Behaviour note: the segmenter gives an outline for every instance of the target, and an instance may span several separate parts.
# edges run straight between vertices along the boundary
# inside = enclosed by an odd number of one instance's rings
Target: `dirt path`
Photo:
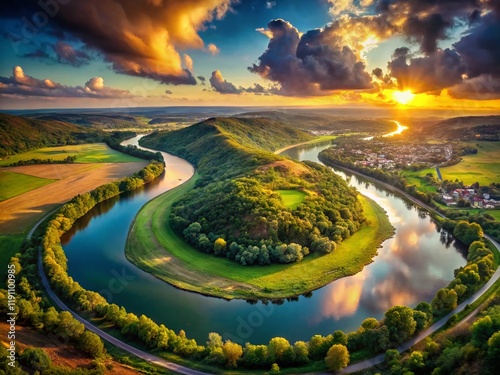
[[[38,165],[9,168],[12,172],[22,173],[45,178],[56,178],[60,180],[50,184],[0,202],[0,234],[12,234],[23,233],[37,221],[53,209],[77,195],[91,190],[103,184],[131,175],[146,166],[148,162],[134,162],[132,163],[118,163]]]

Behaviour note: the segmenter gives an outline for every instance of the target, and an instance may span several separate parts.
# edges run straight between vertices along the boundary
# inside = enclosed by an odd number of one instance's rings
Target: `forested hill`
[[[271,152],[288,145],[304,142],[313,139],[310,135],[280,122],[264,118],[212,118],[178,131],[154,133],[142,139],[141,144],[145,146],[164,150],[180,156],[195,164],[204,178],[209,180],[232,177],[261,165],[282,159]]]
[[[300,261],[311,252],[325,254],[335,250],[336,245],[356,232],[365,220],[361,205],[357,199],[357,192],[348,186],[346,182],[326,168],[314,163],[303,163],[292,161],[271,152],[284,146],[309,140],[311,136],[276,121],[263,119],[214,118],[175,132],[154,134],[144,138],[143,145],[178,154],[196,165],[201,176],[196,188],[173,204],[169,220],[172,228],[188,242],[199,250],[232,259],[243,265],[259,265]]]
[[[4,157],[38,148],[49,146],[79,143],[96,141],[100,136],[98,131],[92,129],[88,129],[72,124],[60,121],[46,121],[5,114],[0,114],[0,157]]]

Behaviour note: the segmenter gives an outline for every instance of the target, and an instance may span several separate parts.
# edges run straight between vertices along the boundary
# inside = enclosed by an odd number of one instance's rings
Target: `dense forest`
[[[4,114],[0,114],[0,157],[4,157],[28,151],[34,149],[50,146],[85,143],[90,143],[102,141],[105,136],[103,133],[97,130],[84,128],[73,124],[60,121],[46,121]]]
[[[300,261],[311,252],[322,254],[330,253],[342,241],[357,231],[365,219],[355,191],[342,180],[327,169],[314,163],[300,163],[291,161],[269,152],[280,147],[310,139],[308,135],[275,121],[267,119],[211,119],[176,132],[154,134],[146,138],[143,144],[177,153],[196,165],[201,176],[200,182],[195,189],[173,205],[170,222],[174,230],[199,250],[232,259],[244,265],[263,265],[271,263],[287,263]],[[287,206],[285,199],[281,196],[283,192],[303,198],[302,202],[295,208]]]

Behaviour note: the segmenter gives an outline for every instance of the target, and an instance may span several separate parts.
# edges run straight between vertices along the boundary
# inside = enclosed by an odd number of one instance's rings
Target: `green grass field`
[[[429,168],[421,170],[415,172],[411,171],[404,171],[401,173],[402,175],[410,185],[415,185],[418,190],[427,193],[437,193],[437,188],[425,181],[424,176],[430,173],[437,178],[436,170],[433,168]]]
[[[298,205],[302,203],[307,195],[306,193],[300,191],[294,190],[277,190],[277,193],[279,193],[282,199],[285,206],[290,209],[295,210],[298,206]]]
[[[131,162],[138,162],[143,160],[120,152],[109,148],[106,144],[100,143],[95,144],[88,144],[52,147],[43,148],[12,156],[4,160],[0,160],[0,166],[8,165],[22,160],[39,159],[44,159],[62,160],[70,156],[77,156],[76,163],[108,163]]]
[[[0,235],[0,288],[4,288],[7,274],[7,265],[9,264],[11,257],[18,253],[25,237],[24,235]]]
[[[26,192],[46,185],[56,181],[56,180],[41,178],[33,176],[1,170],[0,173],[0,201],[22,194]]]
[[[144,270],[165,281],[182,289],[225,298],[282,298],[301,294],[318,288],[332,281],[358,272],[371,261],[381,243],[393,234],[393,229],[384,210],[372,201],[361,196],[360,199],[370,224],[365,226],[350,238],[345,241],[332,253],[322,256],[313,254],[305,258],[303,262],[294,264],[245,267],[225,258],[217,258],[212,255],[200,252],[187,244],[184,240],[176,235],[166,221],[171,210],[171,205],[195,185],[198,176],[196,175],[190,181],[154,199],[144,206],[137,216],[129,234],[126,246],[126,255],[129,260]]]
[[[469,145],[478,149],[478,154],[464,156],[461,162],[452,166],[440,168],[442,173],[443,179],[452,180],[458,179],[466,184],[471,184],[478,181],[482,185],[488,185],[494,182],[500,182],[500,142],[488,142],[484,141],[482,142],[470,143]]]

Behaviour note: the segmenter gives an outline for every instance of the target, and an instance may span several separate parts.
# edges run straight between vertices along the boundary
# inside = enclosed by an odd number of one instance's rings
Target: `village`
[[[454,158],[458,158],[460,151],[455,145],[450,143],[436,144],[390,143],[386,141],[366,140],[362,140],[354,143],[339,145],[336,149],[337,153],[358,165],[385,170],[397,170],[409,168],[416,170],[448,163]],[[357,142],[363,142],[362,148]]]

